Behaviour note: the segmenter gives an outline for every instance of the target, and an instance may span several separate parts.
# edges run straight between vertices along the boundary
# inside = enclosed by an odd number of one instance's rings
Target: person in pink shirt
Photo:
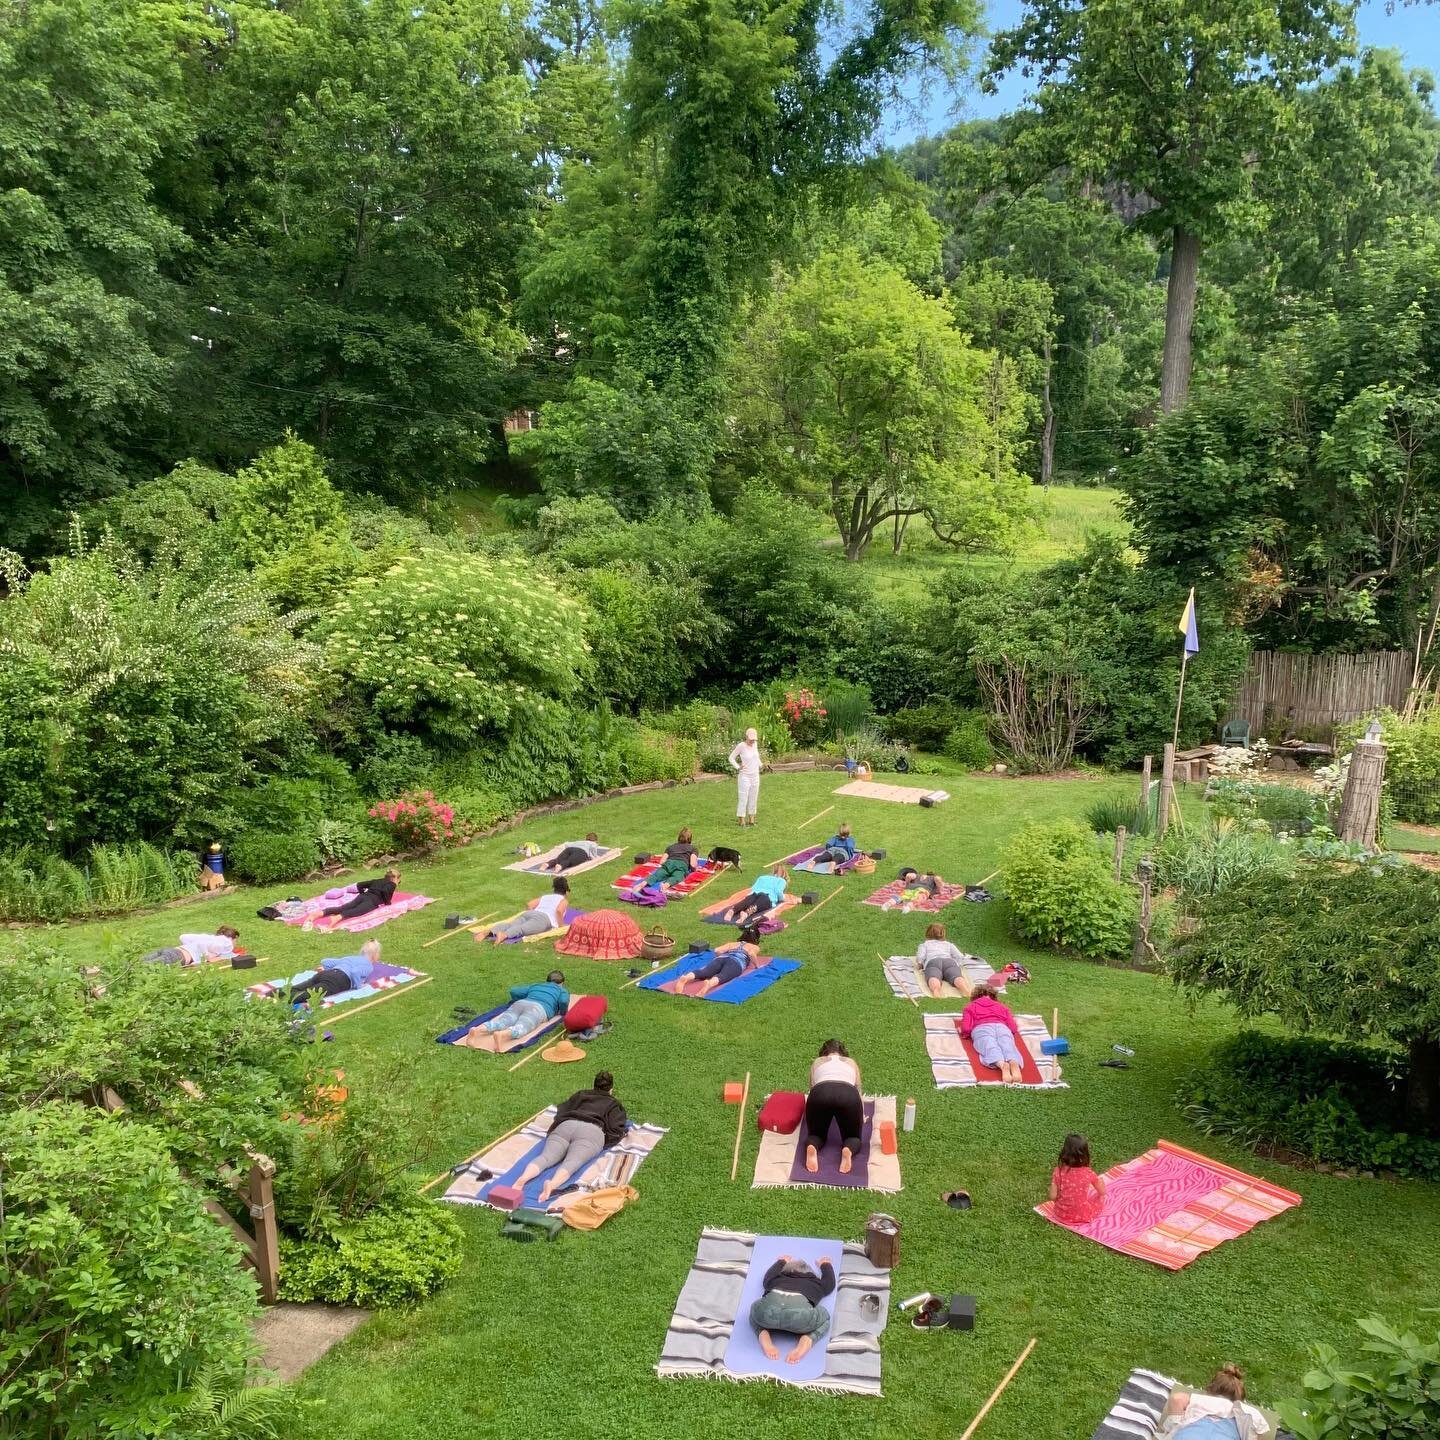
[[[1049,1197],[1053,1205],[1053,1219],[1067,1225],[1085,1225],[1095,1219],[1103,1210],[1106,1180],[1093,1171],[1088,1140],[1083,1135],[1069,1134],[1063,1143],[1057,1166],[1052,1172]]]
[[[970,1040],[982,1064],[1000,1070],[1003,1083],[1023,1084],[1020,1037],[1013,1013],[998,999],[994,990],[986,984],[975,988],[972,998],[963,1011],[961,1021],[961,1035]]]

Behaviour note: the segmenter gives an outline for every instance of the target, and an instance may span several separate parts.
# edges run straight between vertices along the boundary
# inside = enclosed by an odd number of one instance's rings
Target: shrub
[[[315,1301],[384,1309],[415,1303],[436,1291],[459,1271],[463,1237],[457,1220],[436,1205],[380,1206],[331,1236],[313,1239],[280,1237],[280,1298],[300,1303]]]
[[[455,813],[452,806],[437,799],[433,791],[406,792],[396,799],[378,802],[366,812],[376,823],[386,829],[396,847],[405,851],[424,851],[448,845],[465,836],[463,823],[457,826]]]
[[[1094,959],[1122,955],[1130,945],[1135,906],[1128,892],[1113,877],[1109,859],[1098,849],[1091,834],[1074,821],[1064,820],[1046,824],[1030,821],[1011,839],[1002,853],[1002,874],[1014,931],[1026,941],[1074,951]]]
[[[916,748],[934,753],[941,753],[948,737],[967,714],[962,707],[949,699],[930,699],[923,705],[896,711],[885,717],[883,728],[888,737]]]
[[[802,687],[796,690],[787,690],[780,711],[792,742],[798,748],[807,749],[813,746],[832,728],[827,719],[827,712],[812,689]]]
[[[489,829],[507,817],[511,811],[504,798],[492,790],[481,787],[459,790],[453,794],[451,803],[457,825],[470,834]]]
[[[1440,1434],[1440,1329],[1427,1340],[1409,1330],[1399,1332],[1374,1316],[1356,1322],[1369,1341],[1362,1347],[1367,1358],[1342,1362],[1338,1352],[1330,1345],[1316,1344],[1310,1348],[1314,1366],[1302,1379],[1306,1394],[1304,1401],[1283,1403],[1279,1408],[1280,1418],[1298,1440],[1422,1440]]]
[[[962,717],[945,736],[941,749],[946,757],[969,769],[987,769],[994,763],[995,753],[990,740],[988,722],[979,712],[961,712]]]
[[[628,785],[649,783],[655,781],[688,779],[695,773],[698,765],[698,747],[694,741],[673,738],[639,727],[625,734],[620,755],[620,774],[616,782]]]
[[[1403,1091],[1381,1055],[1364,1047],[1308,1038],[1282,1038],[1245,1031],[1216,1048],[1206,1061],[1181,1078],[1177,1099],[1188,1119],[1205,1134],[1221,1134],[1253,1149],[1289,1151],[1310,1161],[1369,1171],[1383,1169],[1410,1176],[1440,1180],[1440,1137],[1412,1133],[1405,1120]]]
[[[58,920],[78,915],[118,913],[129,908],[161,904],[194,892],[197,866],[193,856],[166,852],[144,843],[122,846],[95,846],[73,863],[41,846],[24,846],[0,853],[0,920]]]
[[[1154,822],[1154,806],[1143,804],[1126,794],[1116,794],[1092,802],[1085,812],[1086,823],[1098,834],[1114,834],[1122,825],[1130,836],[1151,834]]]
[[[356,769],[356,778],[364,794],[377,799],[424,787],[432,778],[436,763],[436,756],[422,740],[409,733],[383,732],[371,742]]]
[[[1293,869],[1294,851],[1277,842],[1266,830],[1252,830],[1235,824],[1209,824],[1186,830],[1172,829],[1154,850],[1156,875],[1162,887],[1173,888],[1188,898],[1211,896],[1261,874],[1280,876]]]
[[[325,864],[354,865],[383,850],[383,836],[379,830],[357,819],[343,818],[322,819],[316,826],[315,843]]]
[[[281,831],[250,830],[245,832],[232,842],[228,854],[228,864],[237,876],[256,884],[267,885],[296,879],[317,869],[321,859],[320,847],[310,834]]]
[[[1411,719],[1405,719],[1392,711],[1384,710],[1337,730],[1337,752],[1348,749],[1363,734],[1372,718],[1380,722],[1386,750],[1385,790],[1394,808],[1394,819],[1418,824],[1440,824],[1440,706],[1431,705]]]
[[[1283,832],[1299,836],[1307,836],[1316,826],[1325,825],[1327,818],[1327,805],[1324,797],[1314,792],[1287,785],[1262,784],[1251,787],[1257,817],[1267,823],[1275,833]]]

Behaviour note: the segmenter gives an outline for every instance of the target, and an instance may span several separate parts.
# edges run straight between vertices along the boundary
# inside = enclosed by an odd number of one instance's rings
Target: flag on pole
[[[1198,653],[1200,647],[1196,622],[1195,591],[1192,587],[1177,628],[1184,637],[1184,654],[1186,658]]]

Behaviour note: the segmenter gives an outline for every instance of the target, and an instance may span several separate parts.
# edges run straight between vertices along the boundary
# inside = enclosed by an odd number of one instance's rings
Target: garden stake
[[[1058,1015],[1058,1006],[1052,1012],[1052,1023],[1051,1032],[1052,1038],[1059,1038]]]
[[[986,1415],[1017,1373],[1037,1343],[1036,1338],[1032,1337],[1003,1379],[987,1400],[984,1405],[961,1436],[959,1440],[970,1440]]]
[[[990,881],[994,879],[1001,872],[998,868],[976,883],[976,888],[982,887]]]
[[[844,885],[842,883],[836,890],[822,900],[798,919],[796,923],[802,923],[815,914],[815,913],[844,889]]]
[[[426,976],[391,990],[385,994],[368,1001],[357,1007],[347,1007],[338,1014],[328,1017],[327,1023],[336,1023],[392,998],[395,994],[409,992],[432,980],[434,976]]]
[[[467,933],[475,931],[482,925],[493,919],[497,912],[493,912],[489,915],[484,916],[468,925],[458,927],[428,941],[423,943],[420,948],[429,948],[445,940],[450,939],[461,933]]]
[[[468,1165],[492,1148],[518,1132],[535,1117],[527,1117],[509,1130],[469,1156],[463,1164]],[[445,1171],[419,1188],[416,1194],[424,1194],[454,1173],[454,1168]]]
[[[737,1125],[737,1132],[732,1159],[731,1182],[736,1179],[738,1164],[743,1137],[745,1117],[748,1103],[748,1093],[750,1084],[751,1074],[747,1070],[739,1110],[739,1117]]]
[[[832,804],[814,816],[797,826],[797,830],[805,828],[810,824],[821,818],[836,807]]]

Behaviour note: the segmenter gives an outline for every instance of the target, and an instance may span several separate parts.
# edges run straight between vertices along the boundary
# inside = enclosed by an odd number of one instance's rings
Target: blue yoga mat
[[[701,997],[688,995],[677,998],[698,999],[726,1004],[738,1005],[767,989],[785,975],[801,968],[800,961],[779,957],[771,959],[763,966],[749,972]],[[646,976],[638,982],[638,988],[656,990],[713,957],[713,951],[700,954],[688,954],[684,958]]]
[[[825,1368],[829,1331],[798,1364],[788,1364],[786,1358],[799,1338],[772,1331],[772,1339],[780,1353],[776,1362],[768,1359],[760,1347],[757,1335],[749,1320],[750,1308],[762,1296],[765,1272],[784,1254],[806,1262],[818,1272],[820,1257],[829,1256],[838,1277],[845,1247],[842,1241],[803,1237],[758,1236],[735,1318],[733,1329],[722,1363],[725,1370],[737,1375],[762,1375],[801,1384],[821,1378]],[[829,1314],[833,1325],[836,1294],[834,1290],[819,1303]]]

